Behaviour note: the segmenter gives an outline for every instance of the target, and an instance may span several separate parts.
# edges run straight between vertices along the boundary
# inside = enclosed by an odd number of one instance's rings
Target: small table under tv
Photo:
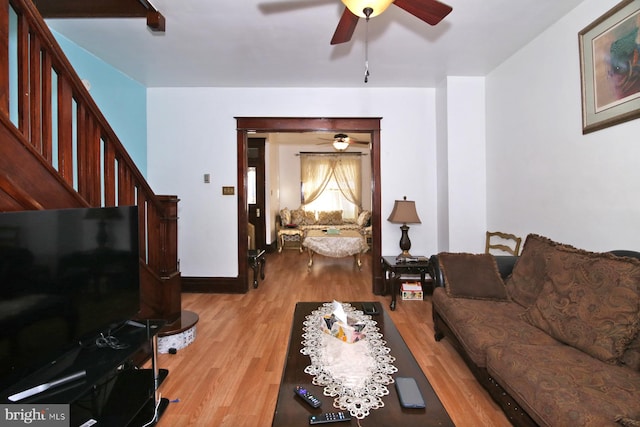
[[[155,415],[158,420],[169,404],[168,399],[159,397],[158,388],[168,374],[168,370],[157,368],[157,334],[166,322],[158,319],[158,321],[136,321],[128,322],[108,337],[117,341],[118,347],[94,345],[84,347],[80,346],[57,359],[47,367],[35,372],[0,394],[0,402],[30,405],[55,404],[69,404],[70,416],[70,425],[75,426],[95,424],[109,426],[141,426],[152,420]],[[152,361],[152,369],[135,369],[130,363],[140,351],[148,351],[150,346]],[[44,391],[32,394],[36,387],[56,381],[61,384]]]

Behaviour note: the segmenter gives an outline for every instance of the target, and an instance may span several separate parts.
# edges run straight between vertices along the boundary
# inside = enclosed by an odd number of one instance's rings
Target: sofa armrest
[[[507,255],[494,255],[498,269],[502,278],[505,279],[510,275],[518,258],[517,256]],[[433,255],[430,257],[429,264],[430,274],[433,279],[434,288],[437,287],[445,287],[445,279],[438,260],[438,255]]]
[[[429,260],[429,273],[433,280],[433,285],[434,289],[437,287],[445,287],[445,282],[444,275],[440,267],[437,255],[432,255]]]

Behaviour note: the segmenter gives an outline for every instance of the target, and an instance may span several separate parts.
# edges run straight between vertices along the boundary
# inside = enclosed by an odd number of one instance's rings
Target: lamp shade
[[[364,11],[365,8],[370,8],[374,11],[368,17],[374,17],[380,14],[385,11],[390,4],[393,3],[393,0],[341,0],[342,2],[353,14],[362,18],[366,18]]]
[[[388,219],[389,222],[396,223],[406,224],[417,223],[421,223],[420,219],[417,213],[414,201],[408,201],[405,196],[403,200],[396,200],[392,211]]]
[[[338,151],[342,151],[346,150],[349,146],[349,142],[348,141],[340,140],[335,140],[333,143],[333,147]]]

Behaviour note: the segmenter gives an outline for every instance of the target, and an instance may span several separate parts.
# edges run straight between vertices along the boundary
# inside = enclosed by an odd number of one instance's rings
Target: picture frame
[[[624,0],[579,32],[578,36],[579,40],[582,98],[582,130],[584,134],[599,130],[640,117],[640,0]]]

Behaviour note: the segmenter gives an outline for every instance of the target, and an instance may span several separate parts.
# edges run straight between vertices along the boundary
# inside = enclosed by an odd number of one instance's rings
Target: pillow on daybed
[[[316,223],[315,212],[311,211],[306,211],[303,209],[298,209],[291,211],[291,223],[298,225],[312,225]]]
[[[343,225],[343,210],[335,210],[333,211],[322,211],[318,212],[318,218],[317,223],[321,225]]]
[[[367,210],[363,210],[359,215],[356,221],[356,224],[360,227],[365,227],[369,221],[371,217],[371,211]]]
[[[605,362],[616,364],[623,363],[622,357],[625,350],[636,336],[640,327],[640,288],[640,261],[629,258],[621,258],[606,254],[589,252],[568,247],[556,247],[549,256],[546,269],[546,280],[535,302],[522,316],[525,320],[557,339]]]
[[[491,254],[449,253],[438,253],[440,267],[445,279],[445,289],[447,294],[452,297],[458,297],[474,299],[506,301],[508,297],[504,283],[499,273],[495,259]]]
[[[288,208],[284,207],[286,208],[280,210],[280,215],[281,225],[286,227],[287,225],[292,224],[291,219],[291,212]]]

